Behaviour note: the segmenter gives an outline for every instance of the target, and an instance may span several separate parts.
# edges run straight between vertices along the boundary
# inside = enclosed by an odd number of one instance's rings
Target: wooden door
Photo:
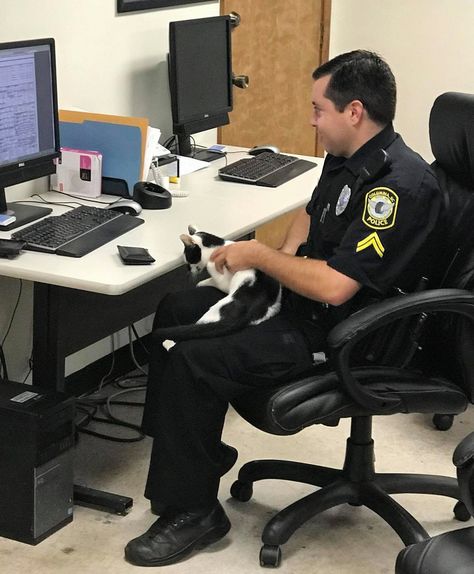
[[[310,124],[312,73],[317,66],[328,58],[330,6],[330,0],[233,0],[221,0],[221,14],[239,13],[242,23],[232,31],[232,56],[234,73],[248,75],[250,79],[248,89],[234,88],[234,109],[230,116],[230,124],[219,129],[218,138],[220,143],[250,147],[263,144],[272,144],[278,146],[282,152],[309,155],[322,155],[322,150],[318,150],[316,132]],[[293,216],[289,214],[278,221],[264,226],[257,231],[257,238],[277,248]]]
[[[245,89],[234,88],[234,110],[230,115],[232,123],[220,129],[220,142],[228,144],[249,147],[260,144],[272,143],[285,152],[316,156],[316,134],[310,123],[311,105],[310,96],[312,81],[311,74],[319,64],[327,59],[329,35],[328,31],[330,0],[238,0],[221,0],[221,14],[236,12],[241,16],[241,24],[233,30],[232,37],[233,69],[235,74],[246,74],[250,77],[249,87]]]

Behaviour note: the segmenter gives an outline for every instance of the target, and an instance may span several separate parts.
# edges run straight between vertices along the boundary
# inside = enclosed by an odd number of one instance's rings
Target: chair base
[[[287,461],[271,460],[250,461],[241,468],[236,482],[232,485],[231,492],[232,496],[242,501],[248,501],[252,495],[252,486],[255,481],[272,478],[295,481],[321,487],[316,491],[297,501],[281,511],[268,522],[262,534],[263,545],[260,556],[261,566],[277,566],[281,559],[280,545],[285,543],[298,528],[307,521],[321,512],[345,503],[358,506],[366,506],[383,518],[397,533],[405,545],[413,544],[429,538],[428,533],[414,517],[389,495],[403,493],[432,494],[446,496],[459,500],[461,496],[456,478],[432,475],[375,473],[374,464],[374,445],[371,435],[371,417],[358,417],[352,419],[351,435],[347,441],[346,457],[343,470]]]

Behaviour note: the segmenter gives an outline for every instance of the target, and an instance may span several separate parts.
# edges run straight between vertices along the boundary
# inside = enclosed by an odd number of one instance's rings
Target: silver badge
[[[346,184],[341,191],[335,208],[335,212],[336,216],[338,216],[343,213],[347,206],[349,202],[351,195],[351,188]]]

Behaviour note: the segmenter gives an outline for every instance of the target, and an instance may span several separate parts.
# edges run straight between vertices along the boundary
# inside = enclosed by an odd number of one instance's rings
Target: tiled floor
[[[150,444],[148,439],[139,443],[123,444],[105,442],[83,435],[76,451],[76,482],[134,497],[134,507],[128,516],[116,516],[85,508],[75,507],[74,521],[35,547],[0,538],[0,573],[5,574],[30,573],[39,574],[98,574],[104,572],[119,574],[139,572],[141,568],[125,563],[122,550],[128,540],[142,533],[154,520],[147,502],[142,496]],[[291,437],[279,437],[267,435],[251,427],[231,411],[228,416],[224,439],[239,449],[239,463],[222,479],[220,498],[234,526],[225,539],[177,565],[165,567],[165,572],[220,574],[244,573],[248,574],[265,572],[259,565],[260,534],[265,521],[285,505],[311,491],[307,486],[277,481],[264,481],[255,485],[253,498],[246,504],[230,499],[229,488],[241,463],[256,458],[285,458],[338,466],[342,463],[349,422],[344,420],[337,428],[316,426]],[[383,521],[366,509],[344,505],[321,515],[303,526],[283,547],[283,561],[278,571],[284,574],[296,573],[341,574],[393,574],[396,555],[403,545]],[[456,418],[452,429],[444,433],[434,430],[429,416],[413,415],[399,415],[376,419],[374,427],[378,470],[432,473],[454,475],[451,458],[454,447],[467,434],[474,429],[474,409]],[[431,534],[466,525],[452,520],[452,501],[437,496],[405,495],[397,497],[425,526]]]

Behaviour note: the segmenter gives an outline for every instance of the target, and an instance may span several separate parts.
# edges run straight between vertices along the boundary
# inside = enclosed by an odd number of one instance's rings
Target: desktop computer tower
[[[73,458],[74,432],[74,398],[61,393],[45,391],[41,388],[12,382],[2,382],[0,386],[0,536],[35,545],[73,519]]]

